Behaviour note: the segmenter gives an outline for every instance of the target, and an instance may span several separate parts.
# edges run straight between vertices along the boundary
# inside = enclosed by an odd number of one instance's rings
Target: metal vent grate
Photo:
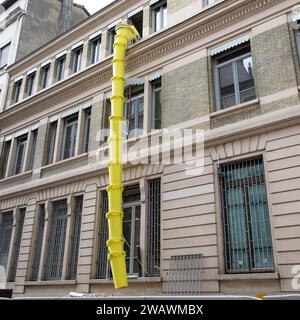
[[[199,295],[201,291],[202,265],[202,254],[191,254],[187,255],[181,255],[171,256],[170,266],[169,270],[168,279],[168,294],[173,295]]]
[[[13,256],[11,268],[10,279],[11,282],[14,282],[16,277],[17,266],[19,258],[20,249],[22,236],[24,222],[26,209],[25,208],[21,208],[19,212],[19,218],[17,224],[16,235],[15,244],[14,242]]]
[[[41,204],[39,207],[38,226],[37,233],[35,241],[35,252],[32,267],[32,271],[31,280],[35,282],[38,278],[39,269],[41,253],[43,238],[44,233],[45,217],[45,204]]]
[[[108,256],[107,258],[108,252],[106,242],[108,238],[108,224],[106,218],[106,214],[108,211],[108,196],[107,192],[103,191],[101,195],[102,197],[102,203],[100,215],[99,241],[100,242],[98,263],[97,278],[100,279],[106,279],[108,276],[109,271],[108,260]]]
[[[0,226],[0,265],[1,265],[6,268],[7,266],[8,257],[11,239],[13,223],[13,212],[2,213],[2,222]]]
[[[53,203],[53,210],[51,230],[50,237],[48,241],[48,255],[45,268],[45,280],[60,280],[62,275],[63,261],[64,254],[66,233],[67,221],[67,200],[62,200]]]
[[[149,203],[148,226],[148,274],[151,276],[160,276],[160,220],[161,198],[161,182],[160,178],[155,180],[149,181]]]
[[[72,246],[70,259],[69,272],[68,279],[74,279],[76,278],[77,268],[78,259],[79,247],[80,238],[81,224],[82,218],[83,200],[83,196],[80,196],[75,198],[75,205],[74,222],[73,231],[71,239]]]
[[[222,195],[222,201],[223,221],[225,240],[225,264],[227,272],[255,272],[274,271],[274,265],[272,243],[266,188],[265,183],[263,159],[261,157],[228,164],[220,167],[219,171]]]

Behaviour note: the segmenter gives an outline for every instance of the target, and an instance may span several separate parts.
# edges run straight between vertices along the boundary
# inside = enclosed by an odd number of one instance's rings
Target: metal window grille
[[[108,272],[109,268],[108,263],[108,256],[107,258],[108,252],[106,242],[108,238],[108,224],[106,218],[106,214],[108,211],[108,195],[106,191],[105,191],[101,194],[102,198],[101,213],[100,219],[99,238],[99,254],[98,261],[97,278],[100,279],[106,279],[108,276]]]
[[[13,252],[13,256],[10,275],[10,280],[11,282],[15,281],[16,274],[19,257],[21,243],[23,228],[25,216],[26,209],[25,208],[21,208],[19,212],[19,218],[17,224],[16,235]]]
[[[197,295],[201,293],[202,264],[202,254],[190,254],[188,255],[181,255],[171,256],[170,265],[168,276],[168,294],[173,295]]]
[[[50,236],[48,242],[48,255],[46,263],[45,276],[45,280],[57,280],[61,279],[63,264],[63,258],[64,254],[66,233],[67,221],[67,200],[62,200],[53,203],[53,209],[52,218],[51,231]]]
[[[151,276],[160,276],[160,221],[161,199],[161,179],[157,179],[149,182],[149,198],[148,221],[148,274]]]
[[[7,266],[8,257],[10,245],[12,232],[13,222],[13,212],[2,213],[2,222],[0,226],[0,265],[2,265],[5,269]]]
[[[222,201],[223,221],[225,240],[225,260],[226,272],[231,273],[274,271],[274,266],[271,233],[264,173],[263,159],[261,157],[228,164],[220,167],[219,172],[221,185]]]
[[[39,208],[39,214],[38,219],[37,232],[35,242],[35,250],[33,262],[32,267],[32,271],[31,280],[35,282],[38,278],[39,269],[41,253],[43,238],[44,233],[45,217],[45,204],[41,204]]]
[[[81,226],[82,217],[83,201],[83,196],[80,196],[75,198],[75,208],[74,217],[73,230],[71,238],[71,246],[72,244],[69,266],[69,272],[68,279],[74,279],[76,278],[77,268],[79,249],[80,236]]]

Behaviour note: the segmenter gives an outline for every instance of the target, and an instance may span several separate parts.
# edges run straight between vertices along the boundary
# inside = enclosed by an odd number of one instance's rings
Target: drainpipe
[[[122,155],[123,137],[122,137],[124,98],[125,76],[125,55],[129,42],[139,37],[139,35],[135,27],[127,24],[119,24],[116,28],[116,34],[114,43],[113,66],[112,89],[111,106],[110,129],[109,147],[110,153],[110,161],[108,165],[109,173],[109,185],[107,189],[109,201],[109,211],[106,216],[108,221],[109,233],[109,240],[106,242],[109,250],[109,257],[114,283],[116,289],[128,287],[126,265],[126,254],[124,250],[122,194],[123,192],[122,177]]]

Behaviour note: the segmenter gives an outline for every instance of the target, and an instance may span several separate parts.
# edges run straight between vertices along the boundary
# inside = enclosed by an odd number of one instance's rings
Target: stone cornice
[[[282,0],[239,0],[237,1],[230,0],[220,3],[213,11],[208,10],[194,17],[153,36],[130,48],[128,54],[128,70],[131,71],[142,65],[144,65],[169,53],[186,46],[235,23],[258,13],[277,4],[282,3]],[[110,62],[108,59],[97,65],[87,69],[82,72],[30,98],[3,112],[0,118],[0,129],[14,123],[28,114],[28,110],[34,114],[39,110],[46,109],[79,93],[93,87],[109,81],[111,76],[111,69]],[[288,11],[289,7],[284,9]]]

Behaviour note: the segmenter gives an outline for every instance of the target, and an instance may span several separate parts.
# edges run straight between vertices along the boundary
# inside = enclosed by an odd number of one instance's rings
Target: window
[[[90,41],[90,63],[93,64],[99,61],[100,61],[100,57],[101,43],[101,36],[98,36]]]
[[[19,174],[23,171],[23,167],[25,159],[25,154],[27,142],[27,135],[20,136],[22,137],[17,138],[16,147],[15,162],[13,170],[13,175],[15,175]]]
[[[10,248],[11,239],[13,226],[13,212],[5,212],[7,213],[2,213],[0,217],[0,265],[1,265],[5,268],[7,268],[9,250]]]
[[[133,186],[125,187],[123,194],[123,206],[124,216],[123,220],[124,248],[126,255],[126,263],[128,275],[141,275],[140,238],[140,216],[141,212],[140,199],[140,193],[138,184]],[[111,278],[110,269],[107,257],[107,247],[106,242],[108,239],[108,224],[106,218],[106,214],[108,211],[108,196],[106,191],[101,193],[102,201],[99,234],[100,249],[99,253],[97,274],[96,277],[100,279]]]
[[[57,130],[57,121],[56,121],[49,124],[48,135],[48,140],[47,147],[48,145],[47,152],[47,159],[46,164],[50,164],[54,162],[54,155],[56,138]]]
[[[222,57],[216,58],[216,72],[215,70],[216,82],[217,110],[223,109],[235,105],[250,101],[256,98],[255,83],[254,81],[252,57],[250,51],[250,47],[249,46],[242,50]]]
[[[22,83],[22,79],[20,80],[19,80],[14,83],[12,97],[12,101],[13,103],[17,103],[19,100],[21,87]]]
[[[10,47],[10,43],[4,46],[5,47],[0,48],[0,70],[6,66],[7,66],[8,62],[9,53]]]
[[[32,131],[32,138],[31,147],[31,151],[29,155],[29,161],[28,170],[32,170],[33,168],[35,153],[36,149],[37,137],[38,133],[38,129]]]
[[[73,50],[72,57],[72,69],[73,73],[79,72],[81,68],[82,57],[83,47],[81,46]]]
[[[23,209],[19,209],[17,222],[16,227],[16,232],[14,244],[12,254],[12,260],[10,274],[9,281],[14,282],[15,280],[17,268],[19,257],[21,242],[23,230],[25,216],[26,208],[21,208]]]
[[[84,153],[88,152],[89,142],[90,127],[91,117],[91,108],[89,108],[85,110],[85,121],[84,128],[83,145],[83,153]]]
[[[156,32],[166,27],[167,25],[167,2],[161,1],[160,2],[152,6],[152,26],[153,32]]]
[[[8,162],[9,155],[11,147],[11,140],[5,142],[4,145],[1,157],[0,177],[0,179],[5,178]]]
[[[31,74],[27,76],[26,87],[26,94],[28,97],[32,95],[33,93],[34,82],[36,75],[36,73],[34,72],[32,73]]]
[[[130,24],[134,26],[138,32],[141,38],[143,37],[143,11],[142,11],[132,16],[129,20]]]
[[[152,83],[152,129],[161,129],[161,79],[158,79],[154,81]]]
[[[148,266],[147,270],[149,276],[160,276],[160,223],[161,201],[161,179],[156,179],[149,181],[149,187],[148,192],[149,192],[148,215],[147,231],[148,239],[148,255],[147,253],[148,261]]]
[[[65,244],[67,224],[67,200],[61,200],[52,203],[52,218],[50,234],[48,244],[47,258],[45,272],[44,280],[60,280],[62,275],[63,262],[65,250]]]
[[[219,172],[221,184],[223,220],[225,243],[225,260],[226,272],[237,273],[249,272],[270,271],[274,271],[274,266],[271,233],[268,208],[266,187],[264,173],[263,159],[260,157],[252,159],[224,165],[220,167]]]
[[[109,98],[106,98],[104,102],[104,104],[102,116],[102,129],[107,130],[107,135],[101,137],[101,144],[105,144],[108,140],[108,130],[110,127],[109,118],[111,115],[111,102]]]
[[[113,53],[113,47],[116,34],[116,32],[115,27],[109,30],[108,31],[108,55],[114,54]]]
[[[82,213],[83,203],[83,196],[78,196],[80,197],[75,197],[75,205],[72,235],[71,236],[71,248],[68,274],[67,279],[71,280],[76,278],[78,259],[79,249],[80,233],[81,229]]]
[[[63,140],[61,156],[61,160],[67,159],[73,157],[75,154],[75,148],[77,131],[78,119],[78,114],[76,114],[68,117],[64,119],[64,125]]]
[[[64,74],[65,66],[66,57],[65,55],[61,57],[56,60],[56,81],[59,81],[63,79],[64,78]]]
[[[126,98],[125,106],[124,111],[124,116],[127,122],[127,134],[128,138],[132,138],[138,136],[139,132],[138,129],[143,129],[144,123],[144,86],[138,86],[134,87],[130,86],[125,94]]]
[[[34,255],[33,259],[31,275],[31,280],[35,282],[38,278],[40,262],[42,246],[43,238],[44,234],[45,218],[45,204],[40,204],[39,206],[37,223],[36,228],[37,229],[36,236],[34,244]]]
[[[41,69],[41,89],[45,89],[48,85],[49,78],[50,72],[50,64],[49,64],[45,66]]]
[[[214,4],[217,0],[203,0],[203,7],[204,7]]]

